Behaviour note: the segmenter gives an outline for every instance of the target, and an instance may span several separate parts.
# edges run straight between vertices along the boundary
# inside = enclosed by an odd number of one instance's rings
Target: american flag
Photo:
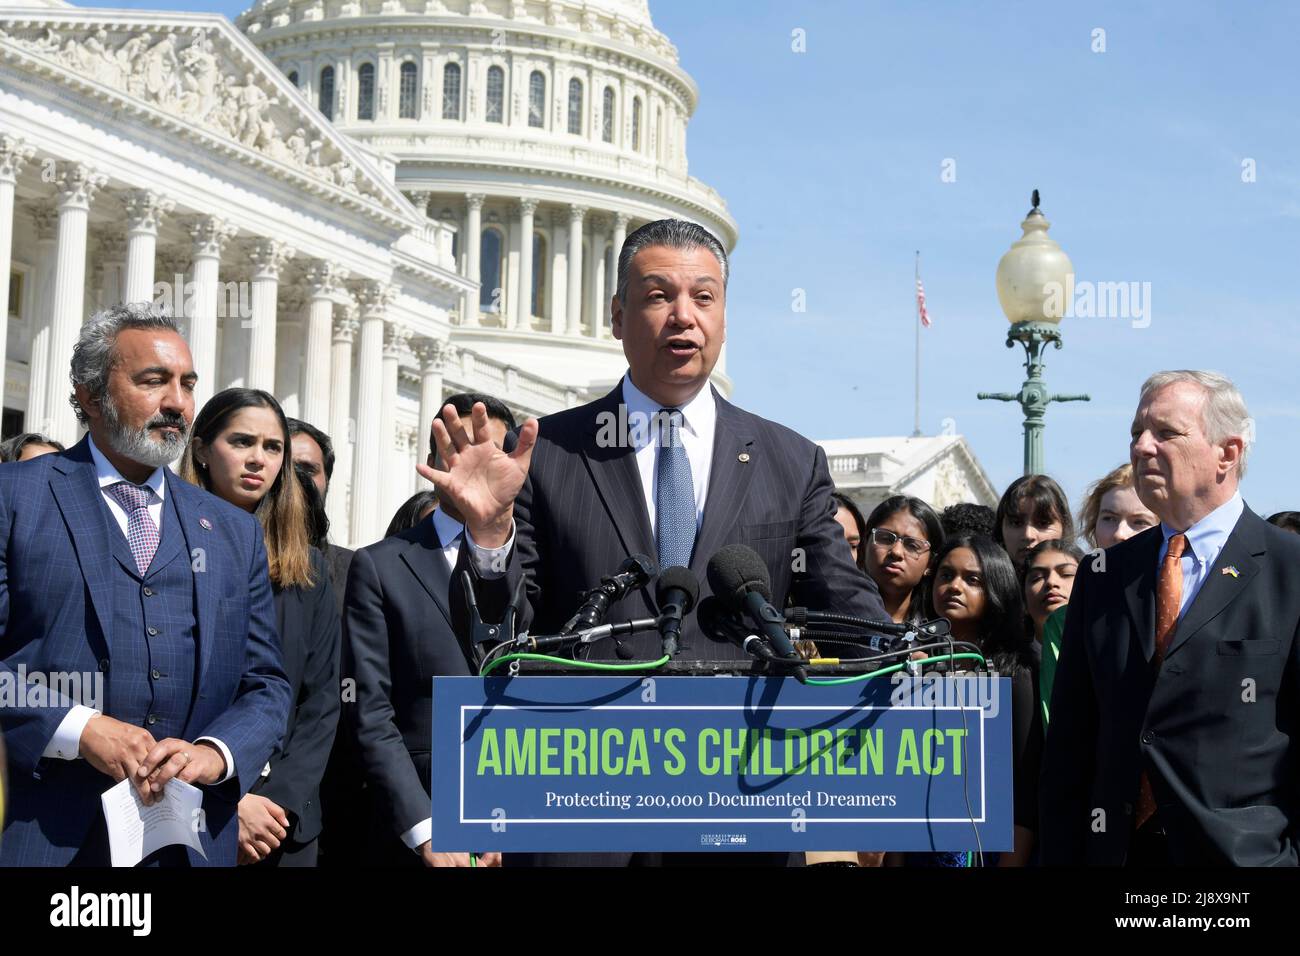
[[[931,321],[926,306],[926,298],[921,278],[918,275],[916,281],[916,292],[918,313],[922,327],[930,327]]]

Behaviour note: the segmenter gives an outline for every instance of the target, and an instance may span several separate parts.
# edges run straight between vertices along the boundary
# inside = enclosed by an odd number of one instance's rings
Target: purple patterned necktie
[[[148,568],[159,544],[159,532],[148,510],[148,505],[153,492],[147,487],[122,481],[109,486],[107,490],[121,505],[128,515],[127,539],[138,571],[142,576]]]

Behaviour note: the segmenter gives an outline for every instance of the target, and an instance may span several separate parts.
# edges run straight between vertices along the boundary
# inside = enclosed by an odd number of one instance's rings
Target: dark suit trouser
[[[1168,840],[1159,822],[1158,814],[1153,816],[1131,836],[1125,866],[1131,868],[1167,867],[1171,865],[1168,850]]]

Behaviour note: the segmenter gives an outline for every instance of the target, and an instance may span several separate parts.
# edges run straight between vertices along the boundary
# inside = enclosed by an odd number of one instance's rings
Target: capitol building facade
[[[198,406],[219,389],[238,385],[268,389],[286,409],[331,434],[338,456],[328,502],[334,540],[358,546],[378,539],[395,508],[422,483],[413,466],[427,454],[427,428],[444,395],[470,389],[498,395],[521,416],[545,414],[588,401],[612,387],[626,367],[620,346],[609,333],[616,255],[627,233],[648,220],[678,216],[702,223],[732,248],[738,232],[717,192],[687,174],[686,130],[698,93],[668,40],[653,27],[645,0],[265,0],[231,23],[215,15],[81,9],[51,1],[0,11],[0,301],[8,304],[4,334],[4,434],[39,430],[69,445],[81,435],[67,398],[70,349],[88,313],[113,303],[156,300],[180,318],[199,372]],[[714,383],[730,395],[723,354]]]
[[[653,27],[646,0],[263,0],[232,22],[211,14],[79,9],[56,0],[0,9],[0,284],[4,435],[36,430],[71,445],[81,434],[69,403],[68,364],[79,327],[95,309],[121,302],[158,301],[180,320],[199,370],[198,406],[222,387],[251,386],[275,393],[287,412],[330,434],[338,455],[328,499],[332,540],[357,547],[377,540],[400,503],[425,484],[413,467],[427,455],[428,425],[446,395],[467,389],[497,395],[523,419],[590,401],[613,386],[627,366],[609,327],[618,251],[627,233],[648,221],[671,216],[700,222],[733,249],[738,230],[718,192],[688,175],[686,131],[699,94],[668,39]],[[919,494],[938,506],[962,500],[996,503],[996,492],[961,436],[824,440],[832,477],[865,508],[895,492]],[[713,381],[724,395],[732,394],[724,347]]]

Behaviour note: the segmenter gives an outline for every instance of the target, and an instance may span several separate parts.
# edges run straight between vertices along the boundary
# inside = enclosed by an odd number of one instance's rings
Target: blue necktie
[[[689,566],[696,531],[697,513],[692,475],[689,460],[681,440],[682,413],[679,409],[660,409],[658,418],[660,425],[660,445],[657,464],[656,535],[660,567]]]

